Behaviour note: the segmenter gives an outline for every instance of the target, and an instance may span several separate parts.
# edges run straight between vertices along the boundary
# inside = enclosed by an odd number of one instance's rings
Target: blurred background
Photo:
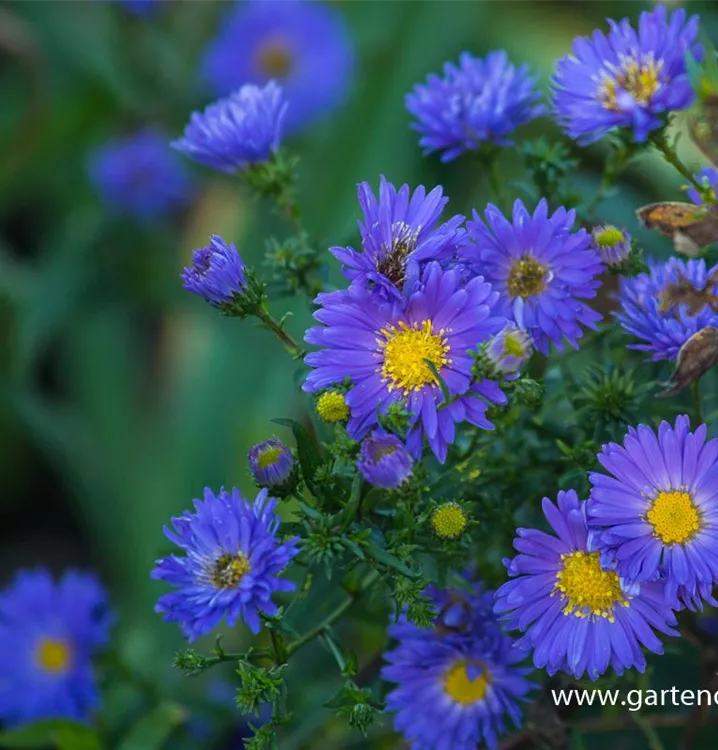
[[[119,613],[118,629],[122,651],[145,674],[173,686],[172,654],[181,644],[180,632],[152,612],[163,586],[148,578],[154,559],[168,550],[161,526],[188,507],[205,487],[234,486],[253,493],[245,454],[253,444],[285,429],[269,423],[276,416],[301,416],[308,406],[298,389],[299,371],[275,340],[246,321],[228,320],[182,289],[178,273],[212,233],[235,242],[246,262],[260,269],[267,235],[287,236],[290,228],[231,179],[196,167],[168,147],[180,135],[191,112],[223,94],[206,60],[223,44],[236,53],[248,44],[244,38],[226,39],[235,3],[163,0],[128,2],[0,2],[0,535],[0,586],[8,582],[17,568],[38,565],[97,568]],[[467,49],[476,56],[504,47],[514,63],[528,63],[547,87],[556,59],[567,53],[573,37],[604,25],[605,17],[637,16],[648,2],[391,2],[327,2],[348,51],[346,75],[330,105],[292,126],[287,143],[301,158],[299,196],[307,232],[323,246],[350,244],[356,239],[356,182],[366,180],[377,187],[380,173],[396,183],[444,185],[453,214],[484,206],[489,190],[478,166],[468,159],[447,165],[422,157],[403,102],[413,85]],[[632,211],[644,202],[680,198],[679,180],[656,159],[647,155],[628,171],[621,194],[603,204],[602,213],[636,234],[655,258],[669,253],[667,241],[639,231]],[[287,748],[375,746],[357,738],[333,739],[322,710],[299,715]],[[300,339],[312,313],[306,298],[274,300],[276,313],[293,312],[287,328]],[[598,145],[588,151],[577,184],[588,193],[596,186],[605,151]],[[689,1],[688,9],[701,15],[703,32],[718,40],[718,5]],[[300,699],[321,706],[337,689],[316,678]],[[521,174],[517,149],[508,147],[500,163],[506,184]],[[546,119],[521,130],[519,138],[559,134]],[[266,57],[264,73],[292,76],[291,61]],[[680,146],[687,161],[698,166],[702,159],[685,138]],[[380,651],[383,635],[370,628],[361,638]],[[308,652],[306,665],[311,676],[316,654]],[[199,690],[184,682],[177,691]]]

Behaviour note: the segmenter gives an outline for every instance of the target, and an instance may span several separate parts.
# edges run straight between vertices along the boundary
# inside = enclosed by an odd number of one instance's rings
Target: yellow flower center
[[[663,64],[662,60],[656,62],[651,55],[641,62],[629,57],[622,60],[621,67],[609,66],[609,72],[604,72],[599,86],[598,97],[603,103],[604,108],[615,111],[621,110],[617,100],[619,92],[627,92],[636,104],[647,105],[661,86],[660,76]]]
[[[288,75],[292,67],[292,59],[286,46],[281,40],[274,39],[266,42],[259,50],[257,54],[257,61],[260,69],[268,78],[283,78]]]
[[[687,492],[668,491],[660,493],[656,498],[653,505],[647,514],[647,520],[652,524],[655,533],[665,544],[682,543],[693,537],[700,527],[700,517],[691,497]]]
[[[616,605],[628,607],[629,605],[621,590],[619,577],[615,571],[606,571],[601,568],[599,552],[590,553],[578,551],[561,556],[563,567],[557,574],[553,595],[560,592],[565,603],[563,614],[583,618],[592,615],[614,620],[614,609]]]
[[[35,659],[38,666],[44,671],[50,673],[57,674],[66,672],[69,668],[72,656],[72,651],[70,646],[66,641],[50,638],[41,638],[37,646],[35,653]]]
[[[467,670],[468,663],[464,661],[458,661],[447,672],[445,678],[445,692],[453,699],[457,702],[466,705],[480,701],[484,698],[490,681],[488,674],[484,671],[473,680],[470,679]]]
[[[258,455],[257,462],[257,467],[261,470],[273,465],[276,463],[282,453],[282,448],[279,446],[271,446]]]
[[[215,561],[211,576],[214,584],[217,588],[222,588],[227,589],[236,588],[243,577],[249,572],[251,568],[249,560],[243,553],[240,552],[235,555],[228,553],[224,553]]]
[[[349,408],[346,403],[344,395],[340,393],[331,391],[327,391],[320,396],[317,401],[316,407],[318,415],[324,422],[331,423],[342,422],[348,419],[349,415]]]
[[[468,519],[466,512],[456,503],[450,502],[441,505],[432,512],[430,519],[431,526],[433,531],[439,538],[448,540],[455,539],[461,536],[467,525]]]
[[[525,299],[541,292],[545,289],[545,283],[547,267],[532,256],[527,255],[514,262],[510,269],[507,281],[507,287],[511,297],[521,297]]]
[[[524,355],[525,351],[524,345],[519,335],[517,334],[509,334],[505,336],[504,343],[504,354],[509,356],[520,357]]]
[[[618,244],[624,241],[623,233],[615,227],[606,227],[596,235],[595,239],[598,244],[603,247],[614,247]]]
[[[379,340],[379,344],[384,350],[384,359],[381,370],[383,378],[387,381],[389,390],[398,388],[403,390],[405,394],[429,384],[435,385],[439,382],[426,362],[431,362],[437,371],[452,361],[447,356],[449,346],[444,336],[445,330],[433,334],[431,320],[426,320],[418,327],[410,327],[402,321],[398,328],[390,326],[380,332],[385,337],[384,341]]]

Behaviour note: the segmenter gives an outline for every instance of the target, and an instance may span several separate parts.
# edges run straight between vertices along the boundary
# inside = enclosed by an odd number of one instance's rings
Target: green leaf
[[[399,559],[382,548],[374,542],[370,540],[367,544],[367,552],[372,558],[388,567],[396,570],[406,576],[413,578],[417,577],[417,573],[411,569]]]
[[[60,719],[40,721],[14,730],[0,732],[0,748],[5,748],[9,750],[43,750],[49,746],[62,750],[102,750],[103,746],[95,730],[82,724],[67,720]]]
[[[164,746],[167,740],[172,734],[187,718],[187,712],[183,707],[177,704],[168,702],[159,705],[144,716],[134,725],[118,746],[117,750],[158,750]]]
[[[310,491],[317,497],[321,497],[321,485],[315,481],[317,471],[324,461],[321,450],[315,437],[301,424],[295,420],[278,418],[271,421],[277,424],[291,428],[296,441],[298,457],[304,479]]]

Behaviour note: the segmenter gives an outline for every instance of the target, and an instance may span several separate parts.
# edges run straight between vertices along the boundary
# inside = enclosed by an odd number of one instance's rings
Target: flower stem
[[[302,357],[304,352],[300,345],[296,342],[292,336],[285,331],[283,325],[279,322],[275,320],[265,305],[260,305],[257,309],[256,316],[266,328],[273,332],[282,342],[293,357],[297,359]]]
[[[353,604],[359,600],[363,593],[371,587],[379,578],[379,572],[373,569],[365,578],[358,589],[345,598],[345,600],[334,609],[323,621],[293,642],[288,645],[287,652],[288,657],[305,645],[316,638],[324,634],[327,629],[333,625]]]
[[[705,195],[706,190],[682,161],[673,147],[669,143],[665,131],[660,131],[652,137],[651,141],[656,148],[662,155],[665,161],[672,166],[698,191],[701,196]]]

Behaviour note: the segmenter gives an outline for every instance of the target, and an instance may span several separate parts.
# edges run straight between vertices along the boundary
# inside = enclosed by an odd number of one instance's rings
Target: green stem
[[[308,643],[321,635],[339,619],[353,604],[357,602],[363,593],[373,585],[379,578],[379,572],[373,569],[366,577],[358,589],[352,593],[327,616],[323,621],[287,646],[287,656],[289,657],[298,650]]]
[[[700,382],[697,378],[692,384],[691,388],[692,392],[696,422],[696,427],[703,423],[703,417],[702,402],[700,390]]]
[[[601,181],[598,189],[591,200],[586,207],[586,213],[590,219],[598,205],[606,198],[608,192],[612,188],[620,174],[625,168],[635,153],[635,146],[623,143],[614,150],[606,161]]]
[[[214,656],[209,657],[205,657],[202,668],[204,670],[225,662],[233,662],[246,661],[264,658],[272,658],[271,649],[263,648],[261,649],[254,649],[249,653],[231,653],[223,652]]]
[[[256,310],[256,315],[263,325],[275,334],[283,343],[291,355],[295,358],[300,358],[304,353],[303,349],[294,339],[291,335],[286,332],[281,324],[275,320],[266,307],[260,306]]]
[[[659,133],[653,136],[651,140],[653,144],[662,155],[665,161],[671,165],[703,196],[707,189],[699,182],[678,156],[674,148],[669,144],[668,139],[664,131],[659,131]]]

